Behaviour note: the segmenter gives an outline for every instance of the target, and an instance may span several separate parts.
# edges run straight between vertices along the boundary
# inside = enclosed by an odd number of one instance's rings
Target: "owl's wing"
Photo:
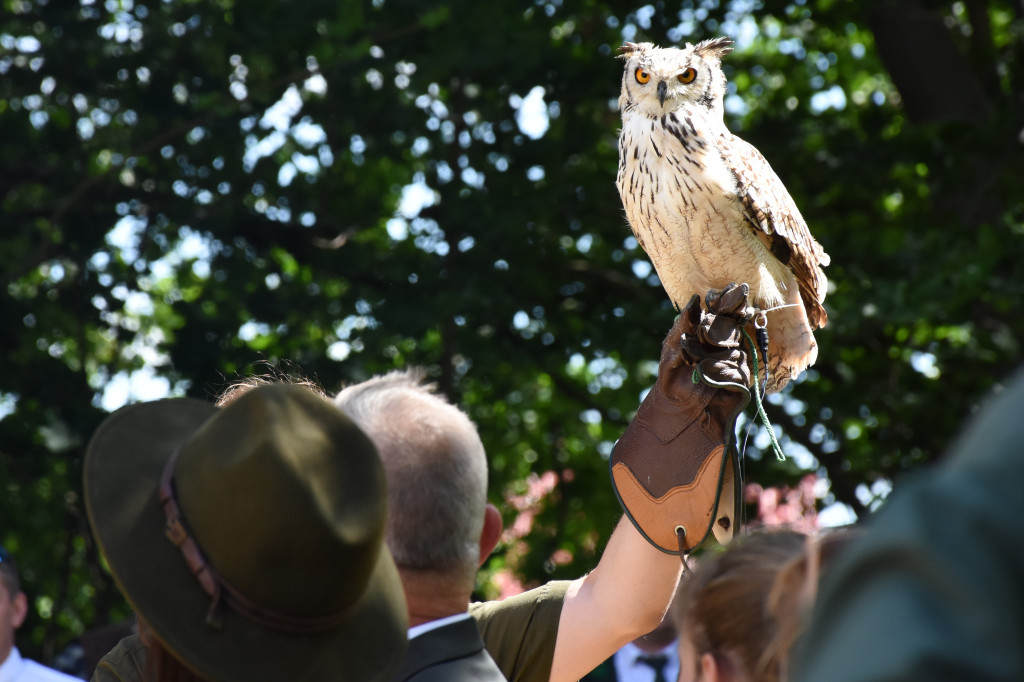
[[[830,257],[813,237],[789,192],[763,155],[754,146],[727,132],[720,137],[719,146],[724,159],[733,172],[737,185],[737,195],[741,202],[748,224],[776,258],[790,269],[796,278],[812,329],[821,328],[827,321],[827,314],[822,304],[827,291],[827,279],[821,267],[829,264]]]

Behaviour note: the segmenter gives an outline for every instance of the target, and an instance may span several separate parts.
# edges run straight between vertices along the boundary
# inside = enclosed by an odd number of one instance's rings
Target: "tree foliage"
[[[839,502],[863,515],[904,471],[936,460],[958,425],[1020,359],[1024,289],[1024,153],[1024,20],[1019,2],[989,0],[868,3],[689,0],[649,5],[596,0],[574,3],[249,0],[80,1],[2,0],[0,43],[1,349],[7,365],[0,384],[0,541],[20,558],[35,608],[20,643],[28,653],[46,657],[75,634],[128,613],[90,538],[80,494],[80,465],[89,436],[108,411],[128,401],[166,394],[210,398],[235,376],[288,362],[330,388],[407,364],[425,365],[441,390],[475,419],[491,458],[491,497],[518,526],[481,574],[480,594],[491,595],[507,571],[528,584],[592,569],[620,511],[608,484],[607,456],[655,374],[660,342],[675,315],[626,224],[614,186],[620,65],[613,51],[626,39],[668,44],[729,33],[738,47],[726,60],[728,125],[762,151],[786,183],[831,259],[828,326],[819,332],[818,364],[767,408],[790,460],[764,456],[767,434],[752,425],[745,441],[746,476],[762,485],[794,485],[810,472],[819,478],[819,507]]]

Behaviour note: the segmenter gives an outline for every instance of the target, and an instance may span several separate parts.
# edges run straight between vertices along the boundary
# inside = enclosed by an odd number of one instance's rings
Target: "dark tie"
[[[637,658],[637,662],[650,667],[654,672],[654,682],[667,682],[664,672],[664,670],[668,662],[668,657],[665,655],[654,655],[650,656],[642,655]]]

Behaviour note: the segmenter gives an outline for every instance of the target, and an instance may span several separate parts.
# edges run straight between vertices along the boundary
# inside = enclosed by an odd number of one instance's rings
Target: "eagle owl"
[[[652,262],[670,299],[678,309],[694,295],[722,288],[732,282],[749,284],[751,304],[764,313],[755,319],[768,330],[768,392],[778,391],[815,361],[818,349],[812,331],[827,324],[824,300],[828,282],[821,268],[831,260],[812,235],[787,189],[758,150],[729,131],[723,122],[726,79],[719,60],[731,50],[731,39],[718,38],[679,48],[660,48],[650,43],[627,43],[619,50],[625,64],[619,105],[622,117],[617,185],[630,227]]]

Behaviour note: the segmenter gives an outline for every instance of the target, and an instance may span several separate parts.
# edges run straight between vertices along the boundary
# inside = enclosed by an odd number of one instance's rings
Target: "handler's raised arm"
[[[682,568],[681,556],[702,543],[714,530],[722,543],[731,539],[736,508],[734,435],[735,419],[749,399],[750,373],[740,339],[742,326],[748,321],[747,285],[735,285],[709,296],[709,313],[703,314],[696,295],[683,310],[663,343],[658,379],[615,448],[611,460],[613,484],[627,514],[616,527],[595,570],[571,584],[561,612],[550,678],[551,682],[575,682],[624,645],[659,625],[675,592]]]

